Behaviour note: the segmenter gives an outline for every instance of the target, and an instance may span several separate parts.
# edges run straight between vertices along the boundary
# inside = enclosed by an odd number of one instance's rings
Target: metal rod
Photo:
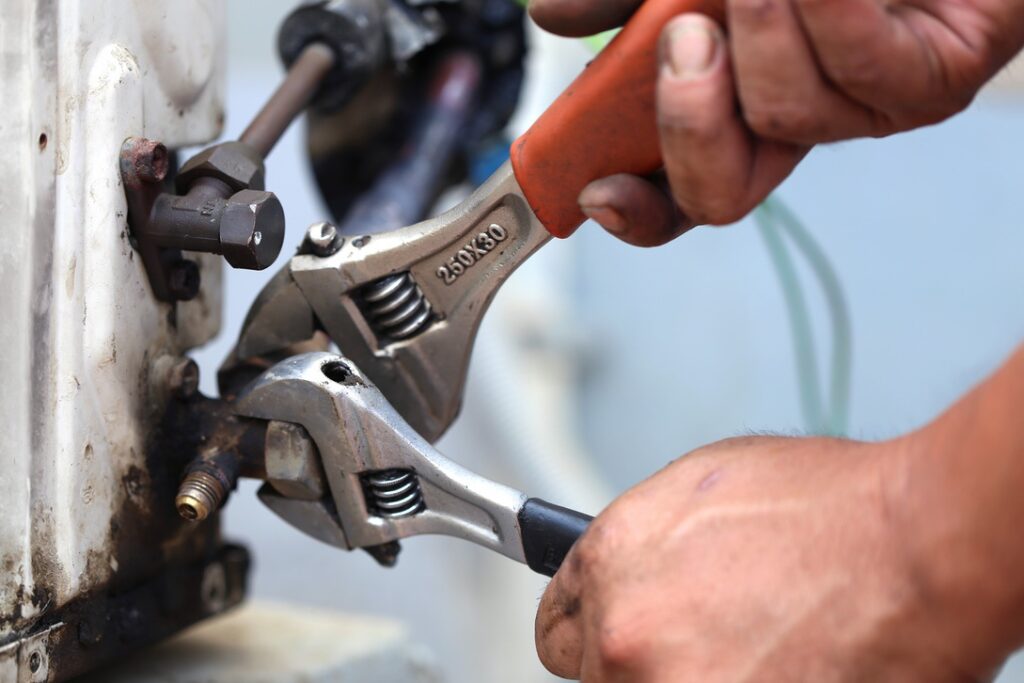
[[[304,49],[289,70],[284,80],[238,139],[257,151],[261,156],[266,157],[296,117],[302,113],[319,88],[323,80],[335,65],[336,56],[333,50],[323,43],[312,43]]]

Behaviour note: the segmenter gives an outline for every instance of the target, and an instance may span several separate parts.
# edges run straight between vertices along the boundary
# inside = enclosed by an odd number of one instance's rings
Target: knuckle
[[[934,111],[937,118],[941,120],[962,112],[974,101],[982,84],[986,82],[991,71],[990,65],[991,57],[975,54],[970,60],[966,60],[955,67],[947,66],[941,70],[940,83],[936,89],[944,93],[944,96],[935,98],[936,105]]]
[[[819,14],[823,12],[830,16],[836,17],[838,21],[842,11],[841,4],[831,0],[794,0],[794,4],[797,10],[806,16],[806,13],[815,12]]]
[[[584,580],[591,579],[604,572],[610,558],[614,557],[623,536],[619,529],[619,525],[603,516],[593,521],[590,526],[574,547],[571,554],[573,570]]]
[[[828,79],[836,85],[840,90],[859,93],[868,93],[875,92],[885,79],[885,73],[892,65],[885,60],[880,58],[872,51],[866,49],[854,50],[835,51],[830,53],[830,58],[826,60],[823,66]]]
[[[720,196],[714,197],[706,194],[697,201],[684,197],[677,197],[676,200],[688,219],[695,225],[727,225],[741,220],[749,211],[753,207],[748,207],[732,196]]]
[[[711,114],[708,108],[696,105],[692,84],[662,87],[658,104],[658,122],[660,127],[688,137],[706,137],[713,134],[721,125],[720,119]]]
[[[723,118],[721,101],[726,94],[731,98],[731,90],[727,90],[728,86],[718,74],[708,78],[681,82],[678,80],[662,76],[659,80],[657,92],[657,121],[662,130],[669,130],[677,135],[682,134],[689,138],[707,138],[716,136],[727,127],[728,119]]]
[[[586,535],[578,541],[573,551],[573,567],[581,577],[591,576],[599,570],[605,555],[600,538],[594,535],[596,528],[588,531]]]
[[[751,22],[760,23],[767,19],[774,13],[779,11],[779,0],[731,0],[729,4],[730,20],[736,22]]]
[[[610,671],[635,669],[646,656],[650,641],[639,628],[635,628],[636,620],[624,618],[622,614],[603,620],[598,638],[597,647],[598,658],[603,669]]]
[[[606,525],[599,522],[594,522],[593,527],[587,530],[587,535],[580,540],[573,552],[574,568],[578,568],[582,577],[588,577],[600,571],[607,553],[605,547],[604,529]]]
[[[782,134],[787,125],[783,116],[774,108],[758,104],[751,106],[746,106],[743,113],[744,119],[751,130],[758,135],[764,137],[775,137]]]
[[[743,116],[748,127],[757,135],[765,138],[793,142],[819,141],[825,132],[826,124],[813,106],[808,102],[798,102],[791,98],[771,97],[751,97],[744,103]]]

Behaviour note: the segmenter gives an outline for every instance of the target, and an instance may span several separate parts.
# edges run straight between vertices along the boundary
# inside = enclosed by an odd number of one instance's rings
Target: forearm
[[[997,662],[1024,644],[1024,345],[1000,369],[930,425],[894,443],[900,453],[900,470],[893,474],[891,503],[905,532],[907,542],[918,559],[926,590],[932,593],[937,619],[948,623],[953,633],[954,645],[980,664]]]

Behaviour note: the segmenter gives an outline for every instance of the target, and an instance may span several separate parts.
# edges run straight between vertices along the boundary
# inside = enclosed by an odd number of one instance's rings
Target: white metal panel
[[[52,609],[107,583],[118,571],[116,517],[127,505],[139,516],[169,512],[148,510],[145,499],[145,441],[162,401],[160,382],[148,376],[152,361],[209,339],[219,327],[220,261],[203,258],[203,296],[174,310],[153,300],[141,264],[130,244],[118,164],[119,149],[126,136],[139,135],[159,139],[172,148],[215,138],[222,124],[223,3],[218,0],[178,0],[171,4],[140,0],[5,0],[0,28],[0,96],[6,107],[0,123],[0,215],[4,216],[0,246],[0,412],[5,418],[0,448],[0,643],[45,609]]]

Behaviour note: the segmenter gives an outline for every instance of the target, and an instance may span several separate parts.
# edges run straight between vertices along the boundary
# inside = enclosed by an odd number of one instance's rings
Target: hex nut
[[[308,433],[302,426],[286,422],[271,421],[267,428],[265,443],[265,464],[268,483],[283,496],[296,499],[313,501],[320,500],[326,493],[325,478],[317,447]]]
[[[205,177],[212,177],[225,183],[235,192],[246,189],[257,190],[264,190],[264,166],[262,157],[254,150],[244,143],[237,141],[230,141],[204,149],[188,160],[180,169],[175,179],[175,184],[179,194],[185,194],[196,180]]]
[[[282,205],[273,193],[253,190],[242,190],[228,198],[220,223],[220,246],[222,254],[233,268],[261,270],[272,264],[279,254],[283,243],[285,228],[285,218]]]

